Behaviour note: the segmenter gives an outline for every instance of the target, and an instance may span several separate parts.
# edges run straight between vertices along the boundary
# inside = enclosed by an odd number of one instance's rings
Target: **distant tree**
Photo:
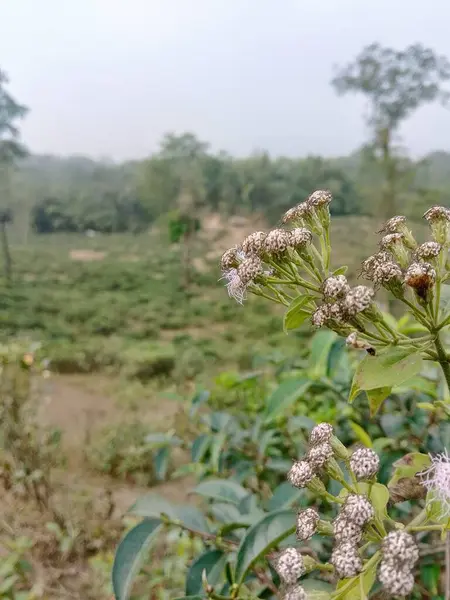
[[[23,118],[27,112],[27,108],[16,101],[8,92],[5,87],[8,83],[8,78],[5,72],[0,69],[0,178],[3,178],[2,184],[3,198],[0,198],[0,204],[3,208],[0,209],[0,227],[4,257],[5,275],[8,281],[12,278],[12,263],[7,234],[7,225],[12,222],[13,216],[11,208],[8,206],[9,202],[9,198],[5,197],[9,188],[8,184],[9,176],[9,167],[15,160],[26,155],[26,150],[23,144],[19,140],[19,131],[17,125],[17,121]]]
[[[450,79],[450,63],[446,57],[438,55],[431,49],[418,44],[411,45],[404,50],[399,51],[381,46],[375,43],[365,47],[355,60],[340,70],[331,82],[338,94],[355,93],[363,94],[369,101],[369,111],[367,121],[372,133],[370,145],[373,158],[378,164],[382,174],[383,181],[380,210],[381,215],[386,218],[396,212],[399,182],[403,175],[402,168],[404,157],[399,157],[394,146],[394,137],[402,123],[415,111],[422,106],[433,101],[440,100],[445,103],[450,95],[442,87],[442,83]]]

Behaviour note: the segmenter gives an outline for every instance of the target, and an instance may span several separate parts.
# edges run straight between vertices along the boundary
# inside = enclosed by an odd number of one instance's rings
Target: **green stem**
[[[437,335],[434,341],[434,343],[438,357],[438,361],[442,369],[449,391],[450,391],[450,363],[448,359],[444,348],[440,339],[439,335]]]

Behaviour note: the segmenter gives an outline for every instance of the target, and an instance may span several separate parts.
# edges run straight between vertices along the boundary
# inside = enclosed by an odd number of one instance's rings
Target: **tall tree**
[[[354,93],[363,94],[369,101],[370,110],[367,119],[371,132],[370,146],[373,158],[378,164],[383,176],[380,212],[383,217],[387,218],[395,212],[398,196],[398,185],[403,176],[402,169],[404,158],[398,155],[394,143],[394,138],[403,122],[415,111],[423,105],[439,100],[445,103],[450,95],[441,85],[450,78],[450,63],[446,57],[438,55],[431,49],[419,44],[414,44],[400,51],[374,43],[364,48],[354,61],[340,69],[332,81],[333,86],[339,94]]]
[[[0,179],[2,184],[1,188],[0,209],[0,229],[2,240],[2,245],[4,254],[5,274],[7,280],[11,280],[12,270],[12,264],[7,235],[7,226],[12,220],[12,212],[9,203],[9,169],[12,163],[18,158],[25,156],[26,150],[19,139],[19,131],[17,125],[17,121],[23,118],[27,112],[27,108],[16,101],[8,92],[5,87],[9,81],[7,75],[0,68]]]

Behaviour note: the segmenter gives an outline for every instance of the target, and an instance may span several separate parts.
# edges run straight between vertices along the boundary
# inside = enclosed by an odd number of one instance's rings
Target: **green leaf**
[[[145,557],[145,552],[158,530],[161,524],[160,519],[146,519],[129,531],[121,541],[116,553],[113,566],[112,573],[113,592],[116,600],[128,600],[131,590],[134,578],[137,573],[142,561]]]
[[[308,374],[313,379],[319,379],[326,376],[328,364],[328,355],[337,337],[337,334],[328,330],[324,330],[316,333],[313,337],[311,343]]]
[[[200,392],[192,399],[189,413],[191,417],[192,416],[197,412],[201,405],[207,402],[210,396],[210,392],[206,390],[204,390]]]
[[[350,425],[358,440],[362,442],[366,447],[372,447],[372,441],[371,439],[364,429],[358,424],[352,421],[350,421]]]
[[[419,353],[400,348],[390,348],[390,349],[375,356],[368,355],[359,363],[354,376],[349,399],[350,402],[362,391],[391,387],[398,385],[420,372],[423,366],[423,361]]]
[[[311,315],[311,309],[308,310],[306,307],[311,300],[311,295],[303,295],[294,299],[285,313],[283,321],[283,328],[286,333],[290,330],[296,329],[301,326],[306,319]]]
[[[442,285],[441,287],[440,298],[440,302],[439,306],[440,308],[440,312],[444,315],[445,315],[449,312],[450,306],[450,285]]]
[[[375,510],[376,514],[380,519],[384,519],[386,515],[386,508],[389,501],[390,496],[389,491],[387,487],[379,483],[370,484],[366,483],[358,483],[359,492],[364,494],[368,496]]]
[[[298,501],[300,497],[305,495],[303,490],[300,490],[294,487],[288,482],[283,482],[274,490],[273,494],[268,503],[268,507],[269,511],[272,511],[289,508],[297,501]]]
[[[172,521],[178,522],[187,528],[195,531],[204,532],[210,532],[204,516],[200,510],[195,507],[174,505],[170,503],[165,499],[154,494],[147,494],[137,500],[133,506],[129,510],[130,513],[147,518],[158,517],[165,515]]]
[[[240,522],[242,515],[238,508],[235,504],[225,503],[215,503],[211,505],[210,510],[215,519],[222,523]]]
[[[268,553],[284,539],[290,535],[295,531],[295,520],[293,511],[284,510],[271,513],[265,516],[248,530],[245,536],[242,540],[237,552],[235,572],[235,579],[237,583],[241,584],[244,580],[250,568],[261,558]]]
[[[209,434],[202,434],[194,440],[191,450],[191,457],[193,462],[197,462],[201,461],[204,457],[210,446],[212,438]]]
[[[337,586],[337,594],[333,596],[333,600],[361,600],[361,589],[363,589],[365,595],[368,597],[371,589],[375,583],[377,566],[379,560],[369,565],[369,568],[359,575],[350,579],[344,579],[339,582]]]
[[[162,481],[166,478],[169,464],[170,454],[170,448],[166,447],[162,448],[155,454],[154,459],[155,475],[158,480]]]
[[[211,479],[202,482],[195,487],[191,492],[220,502],[230,503],[238,505],[250,492],[237,483],[231,480]]]
[[[215,549],[207,551],[198,557],[192,564],[187,575],[185,592],[187,596],[199,594],[203,593],[202,577],[203,571],[205,571],[207,580],[210,585],[214,586],[219,583],[226,564],[227,558],[223,551]]]
[[[446,506],[443,506],[442,502],[436,497],[435,492],[431,490],[427,493],[426,498],[426,510],[428,518],[432,521],[438,524],[443,525],[446,529],[450,529],[450,520]]]
[[[269,398],[265,409],[264,418],[266,422],[273,419],[278,416],[286,410],[305,393],[312,383],[309,378],[303,377],[305,378],[289,379],[281,383],[277,389],[272,394]]]
[[[423,583],[426,590],[430,592],[433,598],[438,594],[439,583],[441,571],[440,565],[436,564],[427,564],[420,567],[421,579]]]
[[[204,600],[204,596],[196,595],[192,595],[194,596],[188,596],[178,597],[173,600]]]
[[[390,488],[404,478],[410,478],[429,467],[431,463],[431,459],[428,455],[416,452],[412,452],[403,456],[403,457],[393,463],[393,474],[391,479],[388,484],[389,489]]]
[[[369,401],[370,413],[372,417],[376,414],[384,401],[390,394],[392,390],[392,387],[383,387],[365,391]]]

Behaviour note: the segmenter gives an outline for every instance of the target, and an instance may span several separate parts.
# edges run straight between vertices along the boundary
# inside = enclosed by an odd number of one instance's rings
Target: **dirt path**
[[[129,418],[129,411],[119,406],[115,400],[101,391],[105,387],[103,382],[99,377],[96,383],[93,376],[55,376],[50,379],[45,390],[45,398],[41,419],[44,424],[57,427],[62,431],[63,447],[68,457],[67,469],[60,474],[65,488],[83,493],[90,489],[93,494],[102,494],[107,490],[111,493],[117,512],[124,512],[133,504],[137,497],[150,493],[157,494],[172,502],[181,503],[188,501],[188,492],[194,482],[188,479],[170,481],[150,488],[122,482],[107,476],[93,472],[86,463],[83,454],[83,448],[93,434],[108,425]],[[146,413],[142,417],[154,423],[155,419],[166,425],[180,408],[178,403],[167,400],[162,403],[155,398],[156,402],[146,405]]]

